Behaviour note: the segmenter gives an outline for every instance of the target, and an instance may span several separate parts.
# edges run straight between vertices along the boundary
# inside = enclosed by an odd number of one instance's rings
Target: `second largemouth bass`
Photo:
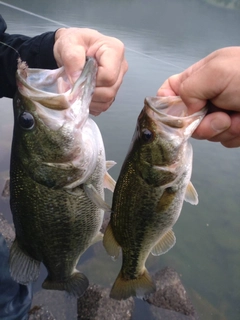
[[[96,124],[89,116],[89,107],[95,86],[95,80],[97,72],[97,62],[89,57],[79,78],[73,86],[69,82],[63,67],[55,70],[41,70],[28,68],[25,63],[18,62],[17,79],[18,91],[13,101],[14,111],[14,129],[11,155],[10,178],[10,202],[16,233],[16,238],[11,248],[10,255],[10,268],[13,279],[23,284],[37,279],[41,261],[47,267],[48,275],[42,286],[46,289],[63,290],[75,296],[81,296],[87,288],[89,283],[87,277],[76,269],[77,262],[82,254],[91,244],[103,238],[99,231],[103,221],[104,197],[104,186],[114,191],[114,182],[108,174],[106,169],[112,166],[113,162],[106,163],[104,147],[101,134]]]
[[[160,255],[165,253],[174,246],[176,240],[172,228],[179,217],[184,200],[194,204],[198,203],[197,193],[190,181],[192,166],[192,147],[188,140],[191,135],[205,115],[206,108],[192,115],[188,115],[186,107],[179,97],[150,97],[145,99],[145,104],[139,116],[136,128],[129,151],[124,162],[114,191],[111,218],[105,233],[103,243],[108,253],[115,258],[119,255],[120,249],[122,249],[122,268],[111,290],[110,297],[117,299],[126,299],[131,296],[143,298],[155,291],[155,286],[145,266],[146,261],[150,253],[154,255]]]

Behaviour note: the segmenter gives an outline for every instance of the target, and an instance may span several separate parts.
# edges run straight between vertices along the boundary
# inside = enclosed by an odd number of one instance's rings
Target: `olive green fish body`
[[[172,248],[176,241],[172,228],[179,216],[184,199],[193,204],[197,204],[197,194],[190,182],[192,163],[192,149],[190,144],[187,140],[194,129],[193,122],[195,122],[195,129],[203,116],[204,112],[190,116],[168,116],[164,113],[159,115],[157,107],[153,108],[151,98],[145,102],[145,106],[139,116],[137,125],[130,148],[122,167],[114,192],[113,199],[111,219],[104,236],[104,245],[108,253],[114,257],[118,256],[120,247],[122,251],[122,268],[113,286],[110,296],[116,299],[125,299],[131,296],[146,297],[155,290],[155,286],[145,267],[145,263],[150,253],[157,255],[165,253]],[[161,107],[161,98],[158,99]]]
[[[95,203],[104,203],[104,181],[107,173],[104,147],[100,131],[94,121],[87,116],[95,82],[97,68],[94,59],[88,61],[80,77],[72,89],[61,69],[44,71],[29,70],[30,75],[24,80],[24,74],[19,67],[17,79],[19,91],[14,100],[14,129],[12,145],[10,173],[10,202],[16,233],[16,237],[10,252],[10,268],[12,276],[15,280],[23,284],[36,280],[38,276],[40,263],[43,262],[49,274],[43,284],[44,289],[64,290],[75,296],[81,296],[88,287],[88,279],[75,268],[83,252],[92,244],[102,238],[100,231],[103,218],[103,209]],[[52,78],[52,71],[56,78],[57,85],[62,87],[66,86],[62,94],[52,94],[44,91]],[[43,82],[41,75],[43,71],[46,84],[38,91],[35,86]]]

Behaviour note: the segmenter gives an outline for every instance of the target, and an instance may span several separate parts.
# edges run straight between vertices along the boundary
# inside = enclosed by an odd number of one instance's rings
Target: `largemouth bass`
[[[187,115],[187,108],[179,97],[148,97],[138,119],[130,148],[122,167],[113,195],[112,211],[110,221],[105,232],[103,242],[107,252],[114,258],[118,257],[121,247],[122,251],[122,268],[111,290],[110,297],[117,299],[126,299],[131,296],[136,296],[140,298],[145,298],[151,293],[155,291],[155,286],[145,266],[146,261],[150,253],[157,256],[165,253],[174,246],[176,240],[172,228],[179,217],[184,199],[194,205],[198,203],[197,193],[190,181],[192,166],[192,147],[188,140],[191,135],[205,115],[206,110],[204,109],[192,115]]]
[[[64,67],[54,70],[41,70],[28,68],[25,63],[19,62],[16,78],[17,78],[18,91],[13,101],[14,111],[14,130],[12,144],[10,172],[10,202],[16,233],[16,238],[10,250],[10,269],[13,279],[20,283],[25,284],[38,278],[40,263],[43,262],[47,269],[48,275],[42,285],[44,289],[63,290],[74,296],[81,296],[87,288],[89,283],[87,277],[76,269],[77,262],[85,250],[93,243],[102,239],[102,235],[99,231],[102,224],[104,210],[107,206],[104,201],[104,186],[113,191],[115,182],[107,173],[107,169],[112,166],[115,162],[106,162],[105,153],[102,137],[97,125],[89,116],[89,107],[94,89],[97,70],[96,60],[89,57],[79,78],[73,86],[68,82]]]

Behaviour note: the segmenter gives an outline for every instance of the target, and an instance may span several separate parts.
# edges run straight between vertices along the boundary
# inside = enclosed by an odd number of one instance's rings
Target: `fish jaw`
[[[42,183],[47,180],[50,187],[60,187],[69,185],[75,181],[79,181],[78,185],[89,178],[96,165],[99,150],[98,145],[93,132],[95,127],[93,122],[89,117],[89,106],[95,86],[97,69],[96,61],[92,58],[88,58],[84,68],[78,79],[72,87],[70,85],[63,67],[55,70],[44,70],[25,68],[19,67],[17,73],[18,92],[14,100],[15,127],[14,128],[15,132],[14,136],[22,136],[21,143],[16,143],[14,148],[26,155],[21,157],[23,165],[37,182]],[[22,130],[18,124],[19,120],[23,113],[30,114],[34,121],[34,126],[29,130]],[[61,182],[50,177],[53,171],[57,172],[59,169],[63,172]],[[27,156],[26,153],[31,139],[32,148]],[[34,137],[38,135],[38,140]],[[64,175],[64,171],[69,173]],[[65,180],[64,176],[68,176]]]
[[[151,114],[155,121],[162,124],[167,126],[170,128],[176,128],[181,133],[182,137],[186,140],[189,138],[200,123],[207,112],[207,107],[202,108],[201,110],[193,114],[189,115],[187,107],[179,96],[174,97],[170,96],[168,97],[146,97],[144,102],[144,106],[146,113]]]
[[[18,90],[21,95],[36,103],[35,107],[37,111],[40,108],[39,112],[43,119],[52,118],[53,116],[52,122],[57,122],[53,115],[59,114],[64,115],[66,122],[73,118],[83,119],[79,122],[79,126],[85,121],[89,113],[89,107],[96,83],[97,64],[94,58],[87,58],[87,61],[79,77],[72,87],[67,77],[64,67],[53,70],[31,69],[26,66],[23,72],[21,65],[18,67],[16,75]],[[61,113],[54,112],[51,110],[66,111]],[[49,121],[46,125],[50,126],[51,122]],[[60,122],[59,126],[63,124]],[[44,117],[44,111],[46,114]]]
[[[86,63],[79,77],[76,81],[73,86],[70,82],[66,74],[64,66],[54,70],[29,68],[25,62],[19,62],[16,74],[17,85],[20,93],[25,96],[34,101],[36,101],[48,108],[60,110],[67,109],[72,105],[74,100],[78,97],[82,97],[82,100],[86,100],[86,105],[89,106],[96,83],[96,76],[98,67],[95,58],[87,57]]]
[[[182,158],[187,146],[186,142],[192,134],[203,118],[207,111],[207,107],[194,114],[188,115],[186,106],[179,97],[147,97],[144,102],[144,106],[138,118],[137,124],[129,151],[133,148],[137,149],[141,159],[137,162],[147,162],[152,166],[167,167],[171,166],[173,168]]]

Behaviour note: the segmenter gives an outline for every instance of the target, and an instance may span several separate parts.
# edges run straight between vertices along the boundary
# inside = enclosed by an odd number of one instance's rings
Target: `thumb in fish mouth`
[[[64,66],[68,78],[72,85],[73,84],[74,84],[79,77],[84,66],[86,62],[86,54],[85,49],[83,46],[79,45],[80,46],[75,46],[74,51],[69,50],[69,44],[67,47],[65,46],[62,47],[61,52],[60,49],[59,51],[57,46],[55,47],[54,45],[54,56],[58,66]]]

